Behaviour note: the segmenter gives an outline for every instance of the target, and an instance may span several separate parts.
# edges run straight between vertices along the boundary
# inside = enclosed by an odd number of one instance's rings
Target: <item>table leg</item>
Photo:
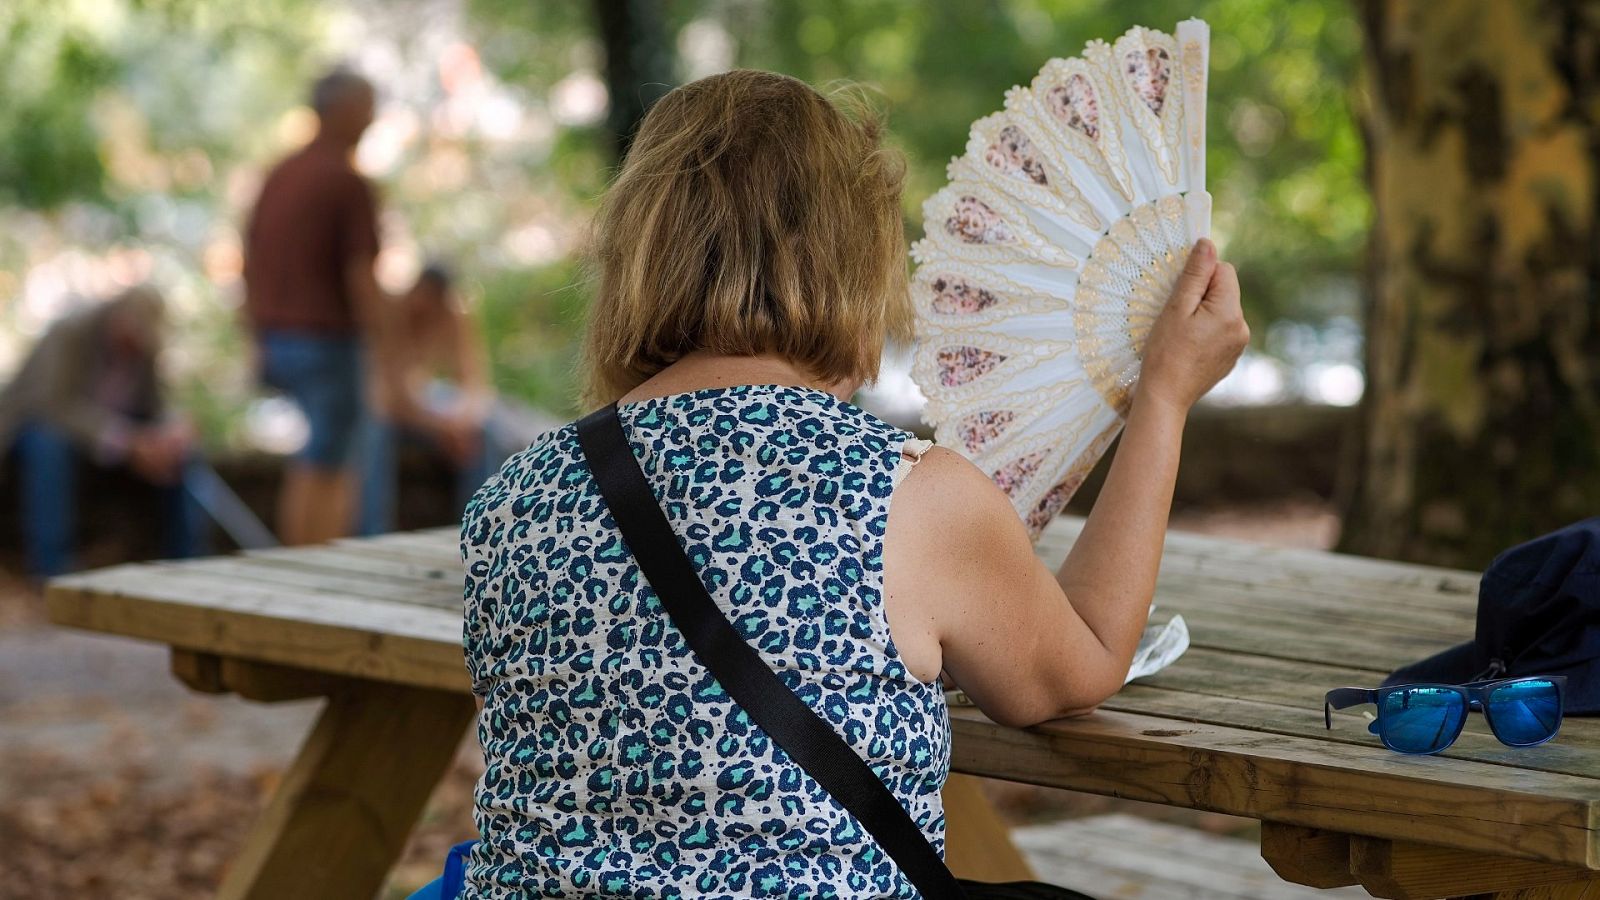
[[[1289,882],[1325,889],[1360,884],[1359,880],[1350,870],[1350,835],[1342,833],[1264,821],[1260,837],[1261,854],[1279,877]]]
[[[1317,888],[1359,884],[1373,896],[1393,900],[1430,900],[1434,898],[1475,896],[1487,900],[1600,900],[1600,876],[1590,870],[1527,860],[1267,822],[1262,824],[1262,856],[1283,879]]]
[[[465,694],[372,683],[347,683],[329,698],[315,726],[227,872],[217,896],[223,900],[348,900],[374,897],[397,858],[428,797],[452,761],[476,706]]]
[[[1010,839],[1009,830],[987,798],[982,795],[977,777],[952,773],[947,780],[943,793],[946,824],[946,863],[956,876],[978,881],[995,882],[1033,880],[1034,876],[1026,860]]]

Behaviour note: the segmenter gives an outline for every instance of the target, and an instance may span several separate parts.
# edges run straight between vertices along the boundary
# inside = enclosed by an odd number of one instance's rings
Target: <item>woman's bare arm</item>
[[[1025,529],[1005,497],[982,472],[951,451],[937,450],[927,455],[895,493],[886,542],[886,586],[892,630],[937,632],[944,668],[990,717],[1005,724],[1024,725],[1091,709],[1120,688],[1146,619],[1158,569],[1187,409],[1230,369],[1249,337],[1238,309],[1237,283],[1230,267],[1217,264],[1211,242],[1200,243],[1148,343],[1144,373],[1117,456],[1085,529],[1058,573],[1053,576],[1033,554]]]
[[[1189,410],[1209,388],[1226,375],[1250,339],[1242,314],[1237,278],[1231,265],[1218,264],[1211,241],[1201,241],[1193,251],[1166,310],[1152,331],[1139,384],[1119,447],[1093,511],[1058,574],[1060,585],[1104,646],[1120,658],[1131,659],[1143,628],[1156,581],[1180,455],[1183,427]]]
[[[1103,487],[1080,534],[1057,573],[1058,582],[1089,629],[1112,657],[1122,661],[1119,679],[1125,676],[1146,621],[1161,556],[1178,466],[1187,410],[1136,397]]]

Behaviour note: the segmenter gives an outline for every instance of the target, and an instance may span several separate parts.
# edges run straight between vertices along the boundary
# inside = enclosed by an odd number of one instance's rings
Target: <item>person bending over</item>
[[[176,558],[194,555],[200,546],[202,522],[199,511],[182,490],[182,470],[193,451],[193,432],[187,422],[166,412],[159,377],[164,303],[153,287],[140,286],[56,320],[34,346],[16,376],[0,395],[0,457],[11,446],[19,480],[21,529],[28,568],[35,577],[48,577],[72,570],[77,516],[77,478],[81,464],[125,469],[156,490],[156,510],[163,529],[163,555]]]
[[[1125,433],[1093,513],[1059,572],[1042,566],[1014,509],[988,477],[955,452],[922,445],[847,401],[877,370],[886,335],[906,336],[910,319],[901,213],[902,161],[882,144],[879,122],[783,75],[738,70],[683,85],[653,106],[602,205],[595,230],[597,281],[583,350],[590,406],[616,402],[632,449],[710,594],[777,674],[874,768],[936,847],[944,842],[940,791],[950,767],[945,687],[960,686],[994,721],[1019,727],[1091,710],[1121,687],[1150,607],[1186,417],[1192,404],[1229,370],[1247,341],[1234,271],[1201,241],[1151,334]],[[463,518],[466,658],[482,708],[479,729],[486,765],[475,799],[480,841],[469,860],[468,898],[785,896],[908,897],[916,892],[868,834],[733,705],[682,640],[627,552],[568,425],[514,456],[476,495]]]

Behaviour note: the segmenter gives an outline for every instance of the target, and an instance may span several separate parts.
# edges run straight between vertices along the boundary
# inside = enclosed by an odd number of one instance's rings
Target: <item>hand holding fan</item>
[[[912,374],[929,401],[925,416],[935,426],[938,441],[967,455],[1005,491],[1035,537],[1058,514],[1123,425],[1150,327],[1169,295],[1194,242],[1209,233],[1210,197],[1205,190],[1205,108],[1209,31],[1204,21],[1180,22],[1176,37],[1136,27],[1112,43],[1090,42],[1080,58],[1050,60],[1028,88],[1012,88],[1003,111],[974,122],[965,154],[949,165],[950,183],[924,204],[925,236],[911,250],[918,265],[912,289],[920,333]]]

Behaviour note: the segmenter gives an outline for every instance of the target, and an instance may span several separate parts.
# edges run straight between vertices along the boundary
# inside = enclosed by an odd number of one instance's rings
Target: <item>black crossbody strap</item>
[[[957,881],[894,795],[839,735],[783,684],[716,606],[682,548],[634,456],[618,416],[615,404],[583,418],[577,425],[578,442],[626,544],[672,620],[698,658],[745,713],[870,832],[923,896],[935,900],[958,900],[965,896]]]

